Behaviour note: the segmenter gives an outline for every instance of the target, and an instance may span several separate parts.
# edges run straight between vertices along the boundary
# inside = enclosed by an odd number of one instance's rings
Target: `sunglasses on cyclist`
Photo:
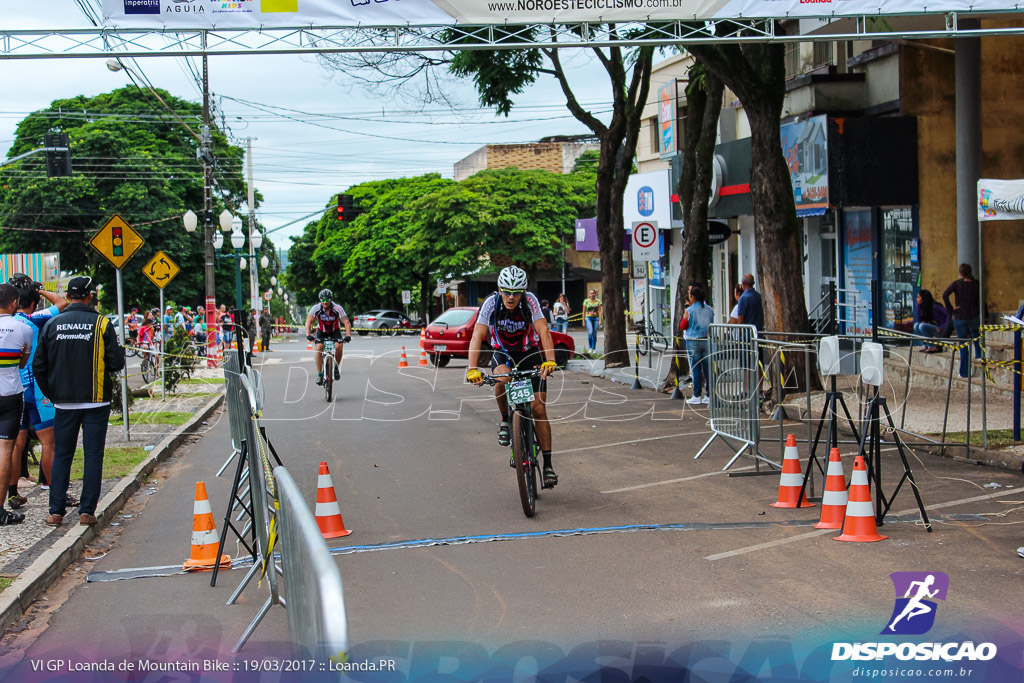
[[[518,296],[523,294],[525,290],[507,290],[501,289],[499,291],[501,295],[507,297],[511,297]]]

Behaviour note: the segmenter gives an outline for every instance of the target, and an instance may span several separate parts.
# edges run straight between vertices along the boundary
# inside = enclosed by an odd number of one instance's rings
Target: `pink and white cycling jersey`
[[[526,352],[539,347],[541,339],[530,321],[528,322],[522,311],[522,306],[528,306],[532,320],[544,319],[540,304],[534,294],[527,291],[515,309],[509,311],[495,295],[490,295],[481,307],[476,323],[489,326],[491,348],[514,352]]]
[[[325,309],[322,303],[317,303],[310,311],[310,315],[316,319],[317,323],[317,329],[322,332],[332,332],[341,329],[341,319],[348,317],[343,309],[337,302],[332,302],[330,308]]]

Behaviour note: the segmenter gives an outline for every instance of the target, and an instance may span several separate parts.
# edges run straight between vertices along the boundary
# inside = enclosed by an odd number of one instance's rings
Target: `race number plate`
[[[526,379],[510,383],[507,390],[507,400],[510,405],[515,405],[529,403],[534,399],[534,393],[531,380]]]

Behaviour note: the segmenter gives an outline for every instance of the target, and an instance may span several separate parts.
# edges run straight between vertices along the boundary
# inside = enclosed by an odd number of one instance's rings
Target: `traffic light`
[[[338,194],[337,219],[339,221],[350,221],[355,218],[355,214],[353,198],[351,195],[343,194]]]
[[[118,257],[124,256],[124,244],[122,228],[118,226],[111,227],[112,245],[112,255]]]
[[[46,148],[63,148],[63,151],[45,151],[47,177],[72,176],[71,153],[69,143],[69,134],[65,133],[44,134],[44,144]]]

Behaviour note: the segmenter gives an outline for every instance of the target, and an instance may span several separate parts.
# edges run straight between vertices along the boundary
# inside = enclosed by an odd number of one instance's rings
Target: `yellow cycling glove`
[[[549,373],[554,372],[558,367],[556,362],[552,361],[546,361],[541,364],[540,368],[545,371]]]
[[[472,369],[467,372],[466,380],[471,383],[479,383],[482,379],[482,373],[477,369]]]

